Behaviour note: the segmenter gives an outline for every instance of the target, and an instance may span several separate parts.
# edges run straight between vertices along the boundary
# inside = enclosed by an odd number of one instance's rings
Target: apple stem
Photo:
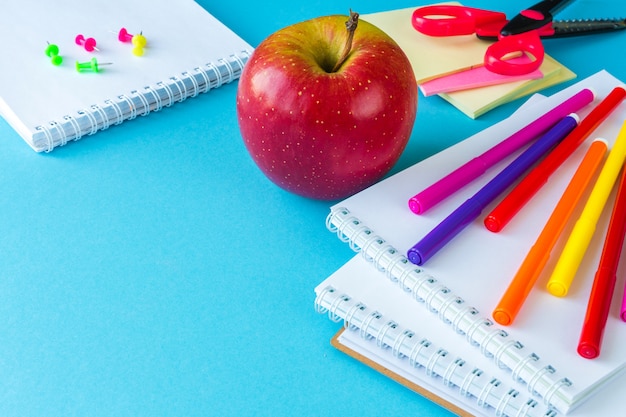
[[[350,53],[355,30],[356,30],[358,23],[359,13],[350,10],[350,15],[348,19],[345,23],[348,34],[344,47],[343,52],[333,69],[332,72],[336,72],[346,60]]]

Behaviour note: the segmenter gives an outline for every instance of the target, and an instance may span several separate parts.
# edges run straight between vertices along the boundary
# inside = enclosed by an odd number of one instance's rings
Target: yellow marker
[[[574,226],[554,269],[547,286],[548,291],[553,295],[562,297],[566,295],[588,247],[596,228],[597,223],[619,174],[626,157],[626,120],[617,137],[579,218]]]

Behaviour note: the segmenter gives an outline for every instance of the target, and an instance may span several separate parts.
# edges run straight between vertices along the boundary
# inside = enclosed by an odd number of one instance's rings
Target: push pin
[[[144,48],[147,44],[147,40],[140,31],[140,34],[134,35],[129,33],[126,28],[121,28],[118,34],[118,40],[125,43],[132,43],[134,46],[132,53],[136,56],[142,56],[144,53]]]
[[[133,36],[131,41],[134,46],[144,48],[147,44],[147,39],[143,35],[141,31],[139,34]]]
[[[85,38],[82,34],[78,34],[75,39],[75,43],[80,46],[83,46],[86,51],[91,52],[95,51],[99,51],[99,50],[96,46],[96,40],[93,38]]]
[[[108,65],[112,65],[112,63],[98,63],[97,59],[94,57],[89,61],[81,63],[77,61],[76,62],[76,68],[77,72],[96,72],[96,73],[101,71],[100,66]]]
[[[144,48],[140,46],[135,46],[132,50],[133,55],[138,56],[143,56],[144,52]]]
[[[122,27],[119,31],[118,34],[118,40],[124,43],[128,43],[132,41],[133,35],[129,33],[128,33],[127,29]]]
[[[48,41],[48,45],[45,50],[45,54],[49,57],[51,58],[51,63],[56,66],[62,65],[61,64],[63,60],[61,56],[59,54],[59,49],[57,45],[53,44],[50,44]]]

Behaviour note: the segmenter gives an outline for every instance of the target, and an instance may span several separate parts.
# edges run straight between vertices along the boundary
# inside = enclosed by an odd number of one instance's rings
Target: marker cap
[[[563,284],[563,283],[556,281],[552,281],[547,284],[547,288],[550,294],[555,295],[553,296],[563,297],[567,295],[568,290],[568,286]]]
[[[512,323],[513,319],[512,315],[509,311],[505,309],[500,307],[500,308],[495,309],[492,315],[495,321],[500,324],[503,325],[509,325]]]
[[[590,342],[586,341],[587,342],[581,342],[577,348],[577,352],[583,357],[587,359],[593,359],[599,356],[599,346],[596,345]]]

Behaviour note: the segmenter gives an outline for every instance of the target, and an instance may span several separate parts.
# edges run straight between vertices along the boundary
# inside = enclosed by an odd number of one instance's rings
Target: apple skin
[[[324,16],[289,26],[272,34],[257,47],[243,69],[237,92],[237,112],[240,129],[246,148],[257,165],[268,178],[282,188],[305,197],[322,200],[342,199],[367,187],[381,179],[396,163],[410,138],[417,111],[417,87],[410,61],[398,45],[385,32],[361,19],[354,33],[350,55],[336,73],[331,70],[343,51],[348,34],[346,27],[347,16]]]

